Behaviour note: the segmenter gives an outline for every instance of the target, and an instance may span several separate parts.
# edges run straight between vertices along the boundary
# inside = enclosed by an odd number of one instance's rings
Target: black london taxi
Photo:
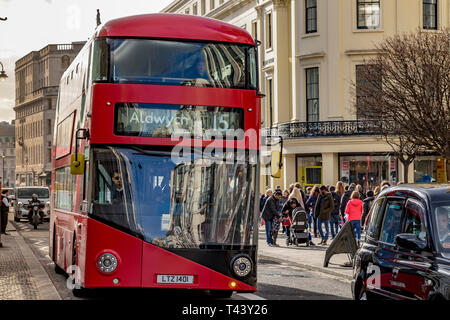
[[[357,300],[382,299],[425,300],[450,300],[450,185],[435,184],[409,185],[404,184],[399,186],[386,189],[375,199],[369,214],[369,223],[365,237],[365,242],[357,252],[353,264],[353,278],[351,286],[353,298]]]

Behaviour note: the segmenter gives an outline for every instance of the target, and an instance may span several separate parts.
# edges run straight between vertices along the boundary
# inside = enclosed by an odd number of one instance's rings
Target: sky
[[[15,118],[15,112],[13,111],[15,95],[15,88],[14,71],[15,61],[32,51],[37,51],[49,44],[68,43],[75,41],[86,41],[95,32],[97,9],[99,9],[102,23],[121,17],[139,14],[159,12],[174,0],[0,0],[0,18],[8,17],[6,21],[0,21],[0,59],[8,76],[8,80],[0,82],[0,121],[10,121]]]

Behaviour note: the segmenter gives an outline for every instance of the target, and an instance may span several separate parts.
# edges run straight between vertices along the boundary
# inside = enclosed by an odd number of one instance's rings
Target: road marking
[[[238,296],[248,300],[268,300],[264,298],[252,293],[239,293],[235,295]]]

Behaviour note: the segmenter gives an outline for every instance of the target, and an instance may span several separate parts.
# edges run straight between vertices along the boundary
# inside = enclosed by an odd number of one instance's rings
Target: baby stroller
[[[306,247],[310,245],[309,239],[309,235],[307,229],[307,212],[302,208],[300,207],[293,210],[293,216],[290,227],[290,237],[286,239],[286,245],[294,244],[298,246],[298,245],[302,243],[306,243]]]

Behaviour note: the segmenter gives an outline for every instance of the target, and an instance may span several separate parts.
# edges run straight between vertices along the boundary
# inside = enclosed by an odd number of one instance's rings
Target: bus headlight
[[[50,207],[50,203],[48,200],[45,205],[46,208],[49,208]]]
[[[244,255],[239,255],[235,257],[234,257],[231,263],[231,267],[235,275],[241,278],[243,278],[249,275],[253,268],[253,265],[251,260],[248,256]]]
[[[118,263],[116,256],[110,253],[105,253],[101,255],[100,255],[97,261],[97,266],[102,272],[107,273],[111,273],[117,269]]]
[[[20,208],[21,206],[22,208],[23,204],[22,202],[18,202],[17,204]]]

